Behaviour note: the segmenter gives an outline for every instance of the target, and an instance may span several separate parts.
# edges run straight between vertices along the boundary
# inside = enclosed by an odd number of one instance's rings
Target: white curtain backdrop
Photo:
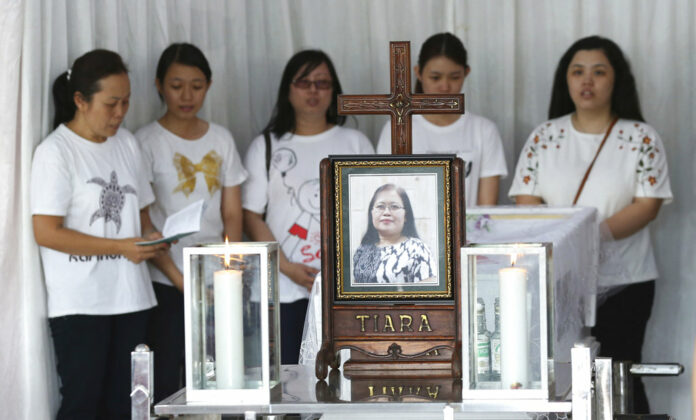
[[[322,48],[334,59],[346,94],[388,91],[388,40],[411,40],[413,65],[422,42],[434,32],[449,31],[459,36],[468,48],[472,72],[465,84],[466,108],[494,120],[503,138],[509,171],[513,169],[524,140],[533,127],[546,118],[553,72],[560,55],[576,38],[597,33],[615,39],[633,63],[645,117],[661,134],[667,150],[675,202],[663,208],[653,228],[661,276],[644,352],[646,361],[679,361],[688,367],[686,376],[648,380],[648,390],[654,412],[666,412],[683,419],[690,415],[691,352],[696,334],[694,237],[696,233],[694,170],[696,119],[696,3],[690,0],[577,0],[573,1],[535,0],[510,1],[358,0],[4,0],[0,5],[0,180],[0,271],[3,275],[0,303],[0,402],[3,417],[17,419],[52,418],[59,400],[50,336],[46,320],[45,297],[37,249],[33,240],[28,199],[28,177],[33,149],[50,130],[52,115],[51,84],[82,53],[98,47],[119,51],[131,68],[132,100],[125,126],[133,131],[163,113],[154,86],[154,71],[159,54],[172,41],[194,42],[207,54],[213,70],[213,83],[201,115],[232,130],[241,153],[268,120],[284,64],[294,52],[304,48]],[[384,117],[358,117],[351,122],[375,141]],[[508,178],[501,188],[502,203],[507,202]]]

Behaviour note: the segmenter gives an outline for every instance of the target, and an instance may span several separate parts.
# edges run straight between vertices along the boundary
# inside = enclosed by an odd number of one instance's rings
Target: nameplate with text
[[[451,322],[447,322],[447,310],[429,309],[399,310],[375,308],[364,308],[341,311],[337,311],[334,321],[334,329],[338,336],[353,337],[378,337],[382,336],[397,337],[431,337],[454,336],[454,326]]]

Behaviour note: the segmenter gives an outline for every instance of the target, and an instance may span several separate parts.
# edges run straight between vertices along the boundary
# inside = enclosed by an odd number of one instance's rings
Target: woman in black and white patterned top
[[[405,191],[393,184],[384,184],[376,190],[369,204],[367,230],[353,258],[353,270],[355,283],[411,283],[436,280],[435,262],[429,249],[418,237],[411,203]]]

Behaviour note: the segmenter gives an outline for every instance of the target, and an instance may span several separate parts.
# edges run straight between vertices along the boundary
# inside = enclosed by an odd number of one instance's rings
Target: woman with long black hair
[[[620,48],[611,40],[596,35],[576,41],[563,55],[556,70],[549,112],[550,120],[537,127],[529,137],[520,157],[509,194],[519,204],[579,205],[598,208],[603,250],[599,270],[600,295],[608,298],[599,304],[596,325],[592,331],[601,344],[600,355],[640,363],[645,329],[652,310],[657,269],[647,226],[657,215],[662,204],[671,201],[672,196],[664,147],[659,135],[642,117],[634,78],[629,65]],[[642,381],[635,379],[635,408],[637,413],[647,413],[649,408]]]
[[[337,95],[343,92],[331,59],[323,51],[307,50],[297,53],[289,60],[283,72],[273,116],[261,135],[250,144],[244,163],[250,174],[242,189],[245,232],[255,241],[278,241],[281,247],[279,288],[281,305],[281,326],[282,364],[297,363],[309,294],[321,262],[321,250],[319,183],[319,162],[330,154],[373,154],[372,143],[358,130],[342,127],[346,117],[337,115]]]

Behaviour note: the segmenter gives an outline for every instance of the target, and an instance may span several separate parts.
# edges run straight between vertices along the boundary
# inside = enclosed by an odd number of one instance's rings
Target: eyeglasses
[[[379,203],[373,207],[373,211],[378,211],[376,212],[382,213],[388,209],[389,209],[390,212],[394,212],[405,209],[404,208],[404,207],[400,205],[394,203],[388,204]]]
[[[326,90],[332,88],[332,81],[327,79],[315,80],[313,81],[305,79],[299,79],[291,82],[296,88],[304,90],[310,89],[313,84],[317,90]]]

